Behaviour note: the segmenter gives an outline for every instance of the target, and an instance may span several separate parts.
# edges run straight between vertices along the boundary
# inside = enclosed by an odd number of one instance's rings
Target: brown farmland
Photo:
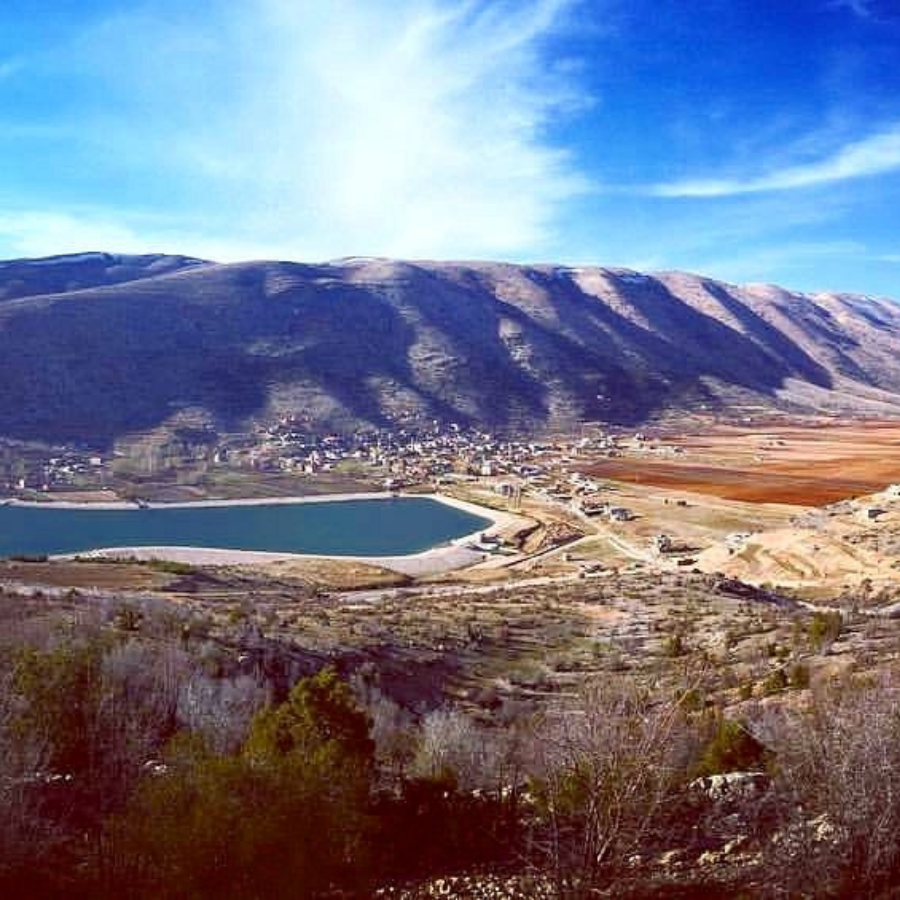
[[[661,437],[659,442],[681,448],[683,455],[662,460],[636,454],[620,458],[599,460],[585,469],[590,474],[615,480],[707,494],[745,502],[822,506],[853,496],[875,492],[900,479],[900,422],[838,423],[828,420],[804,424],[754,429],[720,425],[695,434]]]

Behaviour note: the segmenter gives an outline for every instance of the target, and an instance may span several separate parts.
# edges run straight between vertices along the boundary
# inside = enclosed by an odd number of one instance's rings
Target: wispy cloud
[[[4,80],[20,73],[25,67],[25,63],[24,59],[17,57],[13,57],[0,60],[0,80]]]
[[[860,242],[849,240],[837,241],[789,241],[780,245],[768,244],[730,255],[722,255],[698,260],[698,268],[705,273],[718,277],[734,280],[757,280],[769,273],[790,273],[807,268],[818,261],[835,259],[856,260],[866,259],[866,249]]]
[[[704,198],[800,189],[900,170],[900,124],[896,124],[884,130],[858,141],[848,143],[835,152],[816,161],[782,167],[766,173],[738,177],[684,180],[654,185],[649,190],[650,194],[662,197],[685,197]]]
[[[194,223],[171,224],[189,243],[179,248],[195,254],[213,249],[221,257],[249,256],[254,250],[306,259],[356,253],[415,256],[479,256],[535,252],[547,240],[565,203],[587,187],[574,160],[548,137],[552,125],[583,102],[576,67],[549,65],[547,44],[580,0],[429,2],[425,0],[340,0],[326,5],[285,0],[256,0],[219,5],[216,17],[177,9],[173,16],[119,15],[82,36],[70,65],[109,89],[112,98],[79,112],[78,132],[96,134],[97,146],[81,152],[153,175],[146,195],[163,186],[193,212]],[[81,243],[98,244],[109,235],[87,233]],[[118,244],[130,246],[129,227],[122,227]],[[76,211],[63,217],[69,222],[82,218]]]
[[[874,13],[871,7],[871,0],[831,0],[829,7],[833,9],[847,10],[862,19],[870,19],[874,18]]]
[[[97,251],[140,254],[149,253],[180,253],[214,261],[233,262],[251,259],[300,259],[292,255],[291,243],[230,236],[205,229],[202,222],[157,214],[144,214],[91,206],[76,206],[64,210],[41,208],[22,208],[0,213],[0,245],[3,249],[3,257],[36,257],[48,255]]]
[[[152,246],[147,234],[161,229],[164,223],[134,220],[129,221],[110,216],[107,210],[80,208],[64,212],[36,209],[19,209],[13,212],[0,212],[0,244],[4,245],[9,255],[25,257],[46,255],[50,253],[73,253],[89,250],[142,253],[166,248]]]

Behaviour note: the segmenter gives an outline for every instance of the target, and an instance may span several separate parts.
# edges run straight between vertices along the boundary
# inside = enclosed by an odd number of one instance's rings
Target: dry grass
[[[377,566],[353,561],[342,561],[310,558],[294,561],[273,563],[267,569],[276,577],[296,579],[330,590],[355,590],[406,585],[410,583],[409,577]]]
[[[0,561],[0,581],[53,587],[82,589],[93,588],[104,590],[149,590],[163,588],[170,580],[170,576],[142,564],[118,563],[114,564],[70,561],[28,562]]]

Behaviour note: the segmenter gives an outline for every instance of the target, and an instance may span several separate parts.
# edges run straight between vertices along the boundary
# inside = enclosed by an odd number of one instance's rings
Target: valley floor
[[[573,707],[612,685],[624,685],[652,709],[674,690],[674,709],[712,746],[726,732],[738,746],[750,734],[756,755],[690,745],[718,781],[700,801],[683,783],[675,796],[687,805],[673,837],[658,834],[625,853],[619,883],[637,897],[650,881],[674,889],[744,890],[748,896],[778,896],[770,878],[808,877],[785,858],[784,834],[813,854],[837,860],[854,823],[827,831],[849,805],[842,800],[829,806],[807,783],[779,784],[786,763],[759,800],[721,794],[721,784],[769,782],[768,762],[774,752],[809,780],[827,763],[791,757],[834,739],[864,773],[869,763],[854,709],[889,715],[900,673],[900,492],[888,488],[899,472],[900,425],[824,422],[715,427],[689,434],[662,433],[603,460],[584,453],[548,475],[546,488],[504,498],[496,488],[508,478],[481,477],[446,488],[454,502],[489,513],[506,551],[477,555],[457,571],[404,571],[387,560],[223,558],[211,553],[157,559],[0,561],[0,609],[9,646],[40,633],[103,634],[103,640],[190,655],[212,685],[203,696],[227,719],[219,700],[237,684],[264,683],[253,703],[284,692],[301,675],[332,665],[350,680],[369,713],[381,767],[431,765],[452,759],[462,797],[482,796],[485,746],[514,755],[534,729],[568,721]],[[383,896],[467,896],[479,884],[539,884],[556,897],[553,881],[520,873],[509,879],[499,870],[484,877],[436,870],[417,886],[389,888]],[[798,821],[795,789],[823,816]],[[593,504],[628,510],[625,520],[584,512]],[[681,448],[660,462],[652,446]],[[825,732],[815,732],[818,709],[827,710]],[[537,766],[542,751],[530,745],[527,766]],[[608,718],[591,737],[605,746]],[[800,727],[817,739],[791,744]],[[850,484],[864,492],[852,499],[843,493]],[[804,895],[815,895],[815,887],[793,884]],[[856,781],[840,787],[850,797]],[[872,785],[885,775],[875,766]]]

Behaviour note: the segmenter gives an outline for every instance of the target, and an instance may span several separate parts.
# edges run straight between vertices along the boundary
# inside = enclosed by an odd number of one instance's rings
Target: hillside
[[[92,253],[0,265],[0,435],[22,439],[105,443],[185,417],[227,430],[289,411],[322,429],[430,418],[482,424],[498,429],[561,429],[585,419],[636,424],[673,410],[733,404],[900,414],[900,307],[889,301],[838,294],[805,295],[769,286],[740,287],[677,271],[645,275],[624,269],[347,259],[316,265],[270,262],[222,265],[176,256],[123,257]]]
[[[87,253],[38,259],[23,259],[0,262],[0,301],[44,294],[69,292],[106,285],[122,284],[175,271],[186,267],[204,264],[201,260],[186,257],[154,254],[142,255],[115,255],[106,253],[93,252]]]

